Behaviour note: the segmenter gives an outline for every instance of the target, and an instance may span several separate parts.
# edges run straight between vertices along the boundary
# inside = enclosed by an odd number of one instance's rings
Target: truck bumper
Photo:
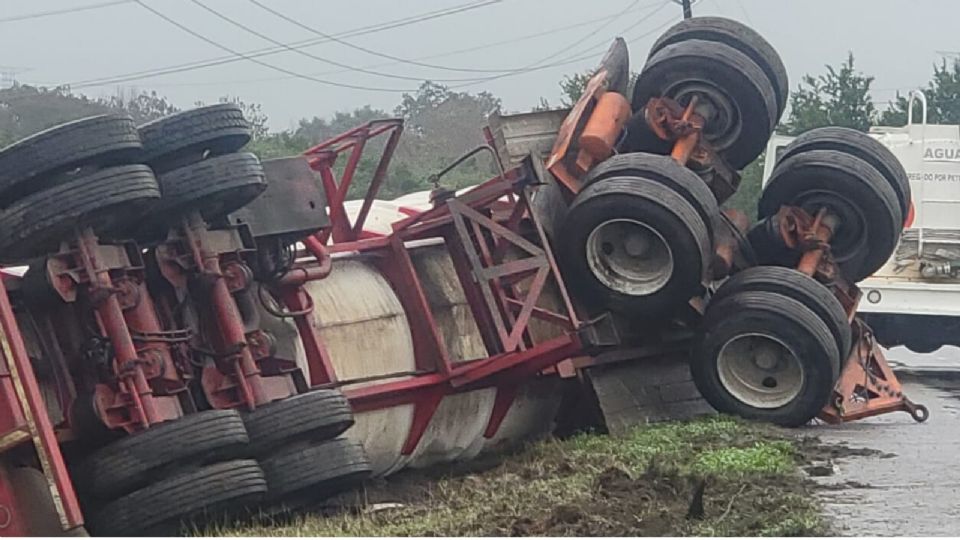
[[[863,295],[858,308],[859,313],[884,313],[918,315],[960,316],[960,283],[935,283],[915,281],[896,280],[884,278],[869,278],[858,284]]]

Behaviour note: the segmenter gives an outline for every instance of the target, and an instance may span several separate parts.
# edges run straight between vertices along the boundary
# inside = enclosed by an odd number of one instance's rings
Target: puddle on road
[[[871,535],[888,536],[904,535],[937,536],[955,533],[955,524],[960,522],[960,508],[955,503],[955,493],[960,483],[960,474],[954,462],[955,449],[960,443],[960,351],[951,347],[930,355],[917,355],[901,349],[889,350],[888,357],[910,398],[929,407],[932,415],[927,423],[915,424],[904,413],[895,413],[840,426],[814,426],[806,431],[821,443],[808,442],[807,453],[822,460],[817,464],[832,468],[833,474],[825,476],[811,475],[807,478],[818,494],[831,527],[840,535],[857,535],[869,530]],[[814,472],[826,472],[828,468],[817,468]]]

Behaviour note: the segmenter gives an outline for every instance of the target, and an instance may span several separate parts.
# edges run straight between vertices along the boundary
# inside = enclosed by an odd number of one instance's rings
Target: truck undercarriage
[[[369,122],[290,158],[264,161],[242,150],[251,132],[238,107],[226,104],[194,109],[139,126],[123,116],[94,117],[52,128],[0,150],[0,260],[7,265],[0,290],[0,505],[8,517],[3,533],[89,532],[118,536],[174,531],[188,519],[297,507],[406,467],[463,459],[552,428],[572,408],[585,407],[583,393],[566,391],[589,383],[591,368],[681,351],[701,395],[719,411],[792,427],[818,417],[832,424],[900,410],[923,422],[929,412],[904,396],[869,327],[856,314],[861,294],[856,284],[892,254],[903,227],[910,187],[829,132],[813,133],[780,159],[759,203],[759,223],[721,206],[739,187],[739,171],[762,152],[787,103],[786,75],[774,49],[750,29],[727,19],[693,18],[676,25],[657,40],[628,97],[627,44],[617,39],[569,112],[497,117],[485,132],[487,142],[438,173],[428,199],[383,222],[378,194],[404,126],[398,119]],[[494,176],[459,195],[442,187],[444,173],[481,151],[493,155]],[[378,138],[386,139],[362,203],[346,201],[364,152]],[[538,136],[522,135],[543,118],[561,123]]]

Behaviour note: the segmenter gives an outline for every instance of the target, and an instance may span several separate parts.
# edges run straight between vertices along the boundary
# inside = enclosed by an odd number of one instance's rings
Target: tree
[[[944,57],[939,65],[933,64],[933,76],[924,89],[928,107],[928,122],[938,124],[960,124],[960,59],[955,59],[949,62]],[[901,95],[899,92],[890,106],[881,116],[882,125],[899,126],[905,125],[907,120],[908,96]],[[919,122],[922,115],[920,102],[915,102],[914,107],[914,115],[915,121]]]
[[[397,184],[416,185],[423,189],[429,189],[427,178],[447,165],[464,153],[484,143],[481,129],[490,114],[499,109],[501,105],[500,99],[487,92],[472,93],[452,91],[445,86],[428,81],[422,84],[415,94],[405,94],[394,112],[405,120],[405,134],[396,152],[397,172],[408,171],[413,177]],[[475,184],[488,179],[496,169],[488,156],[479,156],[464,163],[442,179],[442,184],[447,187],[457,188]],[[392,187],[386,187],[385,195],[393,195]]]
[[[103,99],[99,101],[112,109],[130,114],[139,125],[177,112],[181,110],[155,91],[146,92],[133,90],[125,93],[121,91],[107,99]]]
[[[65,87],[49,88],[15,84],[11,87],[0,91],[0,137],[9,143],[61,123],[89,116],[111,112],[112,108],[104,102],[90,99],[84,96],[75,96]]]
[[[762,177],[765,157],[763,154],[741,171],[741,181],[736,193],[723,203],[723,208],[733,208],[742,211],[751,219],[755,217],[757,213],[757,205],[762,189]]]
[[[571,107],[582,96],[588,82],[596,70],[589,70],[580,73],[576,73],[572,75],[565,75],[559,84],[562,92],[561,104],[565,107]],[[630,71],[628,77],[628,84],[626,94],[628,100],[632,95],[633,87],[638,75],[636,72]]]
[[[383,198],[395,197],[413,191],[431,189],[429,178],[465,152],[485,142],[481,130],[489,115],[501,106],[500,100],[488,92],[472,93],[454,91],[442,85],[425,81],[417,92],[405,94],[394,112],[406,121],[405,134],[395,154],[388,178],[380,193]],[[155,92],[130,91],[105,98],[94,99],[72,92],[66,87],[50,88],[17,85],[0,91],[0,146],[61,123],[91,115],[122,112],[131,115],[139,124],[179,111],[175,105]],[[386,118],[391,115],[386,111],[366,106],[335,114],[327,118],[302,119],[296,129],[277,132],[269,131],[268,118],[259,104],[246,102],[237,96],[224,96],[217,101],[238,104],[252,125],[253,139],[246,149],[265,159],[299,154],[310,146],[371,120]],[[488,156],[479,156],[466,162],[442,179],[443,186],[457,188],[482,182],[496,171]],[[369,142],[349,194],[353,197],[361,196],[368,187],[386,139],[382,137]],[[341,170],[347,159],[341,159],[335,166]]]
[[[299,125],[295,132],[297,136],[301,136],[315,144],[370,121],[388,118],[391,116],[385,111],[366,105],[348,112],[338,111],[330,118],[313,117],[312,119],[303,119],[299,121]]]
[[[852,51],[839,67],[826,66],[827,72],[820,76],[805,75],[802,82],[790,97],[790,115],[784,127],[789,134],[796,135],[814,128],[831,125],[840,126],[866,131],[878,120],[878,115],[870,97],[870,86],[875,78],[863,74],[855,69]]]
[[[51,88],[17,84],[0,91],[0,144],[6,144],[59,124],[89,116],[108,113],[130,114],[137,123],[143,123],[178,111],[177,107],[155,92],[130,92],[126,94],[119,93],[108,98],[91,99],[86,96],[72,93],[69,88],[64,86]]]
[[[562,92],[561,104],[565,107],[570,107],[579,100],[585,90],[586,86],[593,74],[593,70],[583,72],[570,75],[565,75],[559,84]]]
[[[242,110],[244,118],[248,121],[251,127],[252,139],[257,140],[266,137],[269,133],[269,128],[268,124],[269,118],[262,110],[262,106],[257,103],[248,103],[237,97],[228,95],[219,98],[217,103],[231,103],[236,105]],[[202,107],[207,104],[199,100],[194,103],[195,107]]]

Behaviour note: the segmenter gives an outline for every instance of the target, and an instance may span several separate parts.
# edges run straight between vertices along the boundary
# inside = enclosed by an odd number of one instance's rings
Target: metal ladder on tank
[[[925,186],[924,175],[924,158],[926,150],[926,139],[925,135],[928,116],[927,100],[923,91],[919,90],[912,90],[909,95],[907,113],[907,132],[910,133],[910,128],[913,124],[913,106],[915,101],[919,99],[922,108],[921,141],[920,161],[921,165],[919,187],[919,192],[918,196],[914,198],[915,203],[913,203],[915,211],[914,222],[917,233],[917,260],[922,259],[923,252],[924,236],[923,218],[924,214],[925,198],[924,190]],[[910,144],[914,144],[911,139]]]

